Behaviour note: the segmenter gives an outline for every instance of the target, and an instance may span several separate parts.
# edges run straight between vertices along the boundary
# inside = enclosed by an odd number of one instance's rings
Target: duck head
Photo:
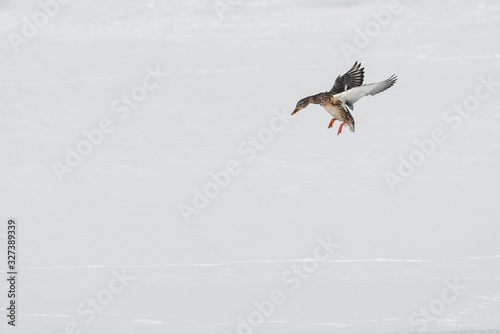
[[[307,98],[304,98],[299,101],[298,102],[295,109],[291,114],[292,115],[293,115],[299,111],[305,108],[309,105],[310,101],[310,97],[305,97]]]

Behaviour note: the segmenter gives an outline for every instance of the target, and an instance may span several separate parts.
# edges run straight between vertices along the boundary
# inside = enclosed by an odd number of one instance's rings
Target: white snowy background
[[[389,1],[298,0],[222,1],[227,7],[214,8],[216,1],[104,0],[76,0],[60,5],[58,13],[15,51],[8,33],[22,34],[23,23],[42,9],[37,1],[0,0],[0,151],[1,213],[0,247],[6,250],[7,217],[15,217],[18,222],[19,270],[17,327],[7,326],[6,254],[1,260],[0,299],[1,333],[307,333],[500,332],[500,85],[459,123],[444,120],[450,108],[473,96],[482,79],[500,82],[500,3],[496,1],[400,1],[401,11],[364,46],[347,58],[341,50],[342,42],[355,46],[356,28],[363,30],[375,21],[371,13],[389,8]],[[293,116],[252,161],[237,149],[262,132],[278,114],[289,114],[300,98],[330,89],[336,76],[350,68],[356,59],[365,66],[365,83],[381,81],[396,73],[399,82],[382,94],[360,100],[355,109],[356,133],[336,134],[337,127],[326,129],[331,116],[315,104]],[[102,119],[110,119],[115,127],[60,183],[53,169],[54,162],[65,163],[67,151],[86,138],[81,131],[96,129]],[[193,206],[194,188],[202,190],[212,180],[209,173],[222,171],[232,159],[239,163],[241,172],[186,224],[180,211],[181,204]],[[399,164],[418,148],[414,141],[430,138],[435,128],[442,128],[446,137],[414,172],[391,190],[384,173],[397,173]],[[111,103],[141,84],[149,66],[165,72],[162,83],[123,120],[112,110]],[[294,292],[281,276],[295,266],[311,263],[318,240],[331,237],[339,246]],[[281,290],[287,298],[261,323],[241,324],[257,309],[254,303],[269,299],[273,290]],[[110,296],[108,286],[118,272],[130,278],[119,292],[94,308],[95,318],[77,310],[89,309],[88,300]],[[458,282],[461,288],[451,303],[442,301],[447,282]],[[420,311],[445,305],[424,325]]]

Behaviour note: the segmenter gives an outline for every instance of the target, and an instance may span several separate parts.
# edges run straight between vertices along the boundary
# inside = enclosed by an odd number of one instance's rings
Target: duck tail
[[[346,124],[348,125],[351,132],[354,133],[355,131],[355,124],[354,122],[350,123],[352,122]]]

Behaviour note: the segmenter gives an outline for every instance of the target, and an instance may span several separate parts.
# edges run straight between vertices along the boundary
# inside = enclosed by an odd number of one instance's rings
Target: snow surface
[[[387,9],[388,1],[231,1],[232,10],[219,17],[212,1],[79,0],[64,4],[39,34],[14,52],[6,34],[19,31],[23,20],[41,9],[36,1],[0,1],[1,134],[1,247],[5,249],[7,216],[19,221],[19,247],[18,324],[12,329],[2,317],[1,333],[70,333],[66,326],[72,323],[83,333],[238,333],[238,318],[246,319],[255,309],[254,302],[265,300],[276,288],[286,293],[286,299],[253,333],[397,333],[421,330],[408,319],[440,298],[446,282],[456,280],[466,288],[427,325],[426,332],[486,331],[493,334],[500,331],[500,168],[500,87],[455,129],[443,119],[447,110],[473,94],[482,77],[500,81],[500,3],[496,1],[401,1],[403,10],[350,60],[343,55],[340,43],[354,44],[355,27],[366,28],[375,10]],[[331,117],[319,106],[311,106],[295,115],[252,162],[237,149],[270,125],[277,112],[289,114],[299,99],[329,89],[335,77],[348,69],[356,59],[366,68],[365,83],[381,81],[396,73],[399,82],[383,94],[359,100],[355,108],[356,134],[326,128]],[[67,146],[74,148],[84,137],[81,131],[97,128],[101,119],[110,118],[116,129],[60,183],[53,170],[53,162],[64,162]],[[202,189],[211,179],[209,173],[223,170],[231,159],[240,163],[241,172],[187,225],[179,211],[180,204],[192,205],[195,188]],[[406,180],[391,191],[383,174],[397,171],[400,156],[407,158],[416,148],[415,140],[430,138],[435,127],[443,130],[447,138]],[[163,83],[123,120],[111,110],[111,103],[143,81],[148,66],[168,73]],[[329,235],[340,247],[293,292],[281,277],[294,266],[310,263],[319,239]],[[134,277],[89,323],[76,309],[88,299],[97,296],[121,270]],[[0,279],[0,306],[6,313],[6,279]]]

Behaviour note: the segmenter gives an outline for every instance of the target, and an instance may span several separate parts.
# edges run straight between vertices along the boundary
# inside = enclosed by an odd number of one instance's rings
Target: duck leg
[[[347,123],[344,122],[342,123],[341,123],[340,127],[339,127],[337,135],[339,135],[341,133],[343,126]]]
[[[328,128],[331,128],[336,120],[334,117],[330,122]]]

